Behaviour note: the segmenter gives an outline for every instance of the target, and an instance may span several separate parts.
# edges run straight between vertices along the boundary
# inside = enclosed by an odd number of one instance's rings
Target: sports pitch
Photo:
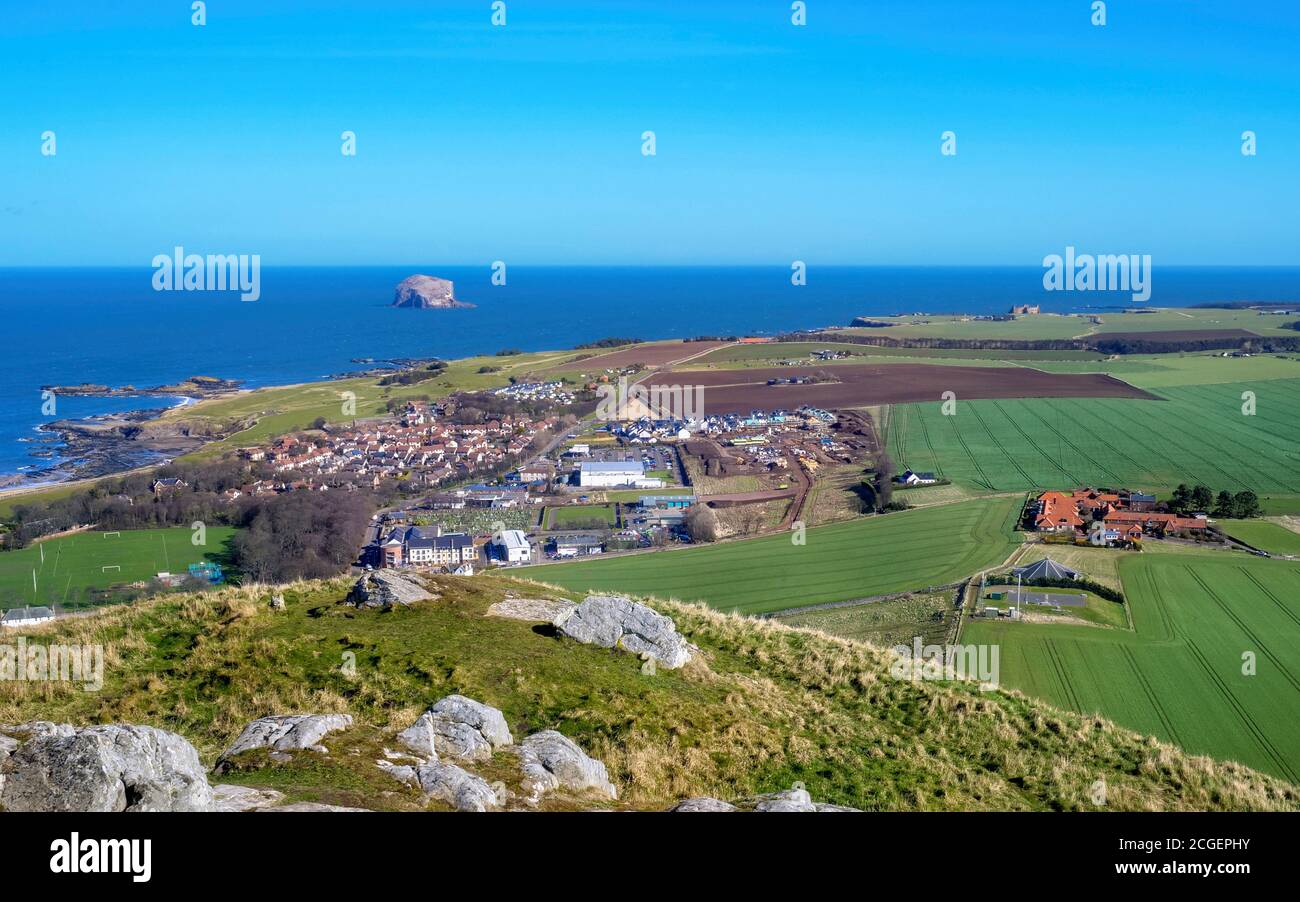
[[[1017,497],[997,497],[902,512],[807,529],[805,545],[794,545],[792,533],[694,548],[528,568],[520,571],[523,576],[577,590],[607,590],[703,602],[719,609],[751,614],[878,595],[952,582],[1004,561],[1018,543],[1013,530],[1023,500]]]
[[[971,620],[963,629],[961,642],[1000,645],[1001,684],[1078,712],[1100,714],[1120,724],[1176,743],[1189,752],[1234,760],[1295,782],[1300,779],[1300,662],[1295,653],[1300,633],[1300,564],[1221,552],[1129,555],[1120,560],[1119,568],[1134,622],[1134,631],[1063,625]],[[1254,675],[1246,673],[1249,656],[1253,656]]]
[[[110,532],[90,531],[48,540],[18,551],[0,553],[0,608],[8,609],[28,604],[66,606],[82,602],[90,590],[149,580],[160,572],[185,573],[189,564],[220,558],[234,529],[222,527],[207,528],[204,547],[192,544],[193,533],[188,528],[169,528]]]

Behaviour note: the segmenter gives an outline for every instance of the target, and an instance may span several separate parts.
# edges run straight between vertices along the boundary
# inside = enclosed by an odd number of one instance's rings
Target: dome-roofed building
[[[1025,581],[1042,580],[1075,580],[1079,578],[1079,572],[1071,569],[1049,558],[1044,558],[1033,563],[1013,570],[1013,575]]]

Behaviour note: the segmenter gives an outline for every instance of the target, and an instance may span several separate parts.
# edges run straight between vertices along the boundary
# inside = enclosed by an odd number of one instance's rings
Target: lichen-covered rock
[[[397,605],[408,605],[438,597],[427,589],[423,579],[416,574],[389,569],[383,569],[364,573],[352,587],[347,598],[348,602],[359,608],[375,608],[388,610]]]
[[[377,762],[380,767],[402,782],[422,791],[428,799],[437,799],[447,803],[459,811],[472,812],[496,811],[502,808],[505,802],[505,787],[490,785],[482,778],[454,764],[434,761],[417,766],[395,765],[384,762]]]
[[[329,733],[348,728],[352,723],[352,716],[343,714],[327,715],[277,715],[261,718],[248,724],[233,745],[223,753],[218,762],[217,771],[223,772],[228,759],[245,752],[257,749],[269,749],[274,753],[285,753],[298,750],[309,749],[321,752],[327,751],[321,743],[322,738]]]
[[[0,763],[4,779],[0,795],[0,807],[8,811],[96,812],[101,811],[205,811],[214,809],[213,794],[194,746],[179,735],[147,726],[105,725],[81,728],[59,725],[55,728],[35,731]]]
[[[559,617],[577,606],[569,601],[544,598],[517,598],[509,597],[491,605],[487,610],[487,615],[530,622],[553,623]]]
[[[399,734],[398,740],[408,748],[427,759],[436,760],[439,754],[470,761],[489,760],[497,747],[509,745],[514,741],[504,717],[500,710],[460,695],[451,695],[440,700],[430,707],[411,727]]]
[[[681,667],[690,659],[689,647],[671,619],[646,606],[621,596],[591,595],[573,609],[561,613],[553,622],[562,633],[580,642],[611,648],[617,647],[637,654],[646,655],[669,670]]]
[[[284,800],[284,793],[271,789],[240,786],[231,784],[219,784],[212,787],[216,811],[237,812],[260,810],[276,806]]]
[[[672,812],[734,812],[739,810],[735,805],[715,798],[707,797],[698,797],[684,800],[667,809]]]
[[[611,799],[617,799],[617,791],[610,781],[604,764],[586,755],[573,741],[552,729],[533,734],[524,739],[517,748],[523,777],[522,786],[529,802],[535,805],[544,794],[559,789],[580,792],[592,791]]]

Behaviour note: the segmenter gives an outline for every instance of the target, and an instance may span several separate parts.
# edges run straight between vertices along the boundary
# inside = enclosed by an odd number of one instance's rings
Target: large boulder
[[[533,734],[524,739],[517,748],[523,777],[522,786],[530,803],[536,804],[544,794],[559,789],[575,792],[594,792],[611,799],[617,799],[617,791],[610,781],[604,764],[587,756],[574,742],[556,731],[548,730]]]
[[[440,700],[430,707],[411,727],[399,734],[398,739],[402,744],[426,759],[436,760],[439,754],[470,761],[480,761],[490,759],[497,747],[509,745],[514,741],[504,717],[498,709],[460,695],[451,695]]]
[[[389,569],[381,569],[363,574],[355,583],[348,595],[348,602],[359,608],[374,608],[389,610],[398,605],[408,605],[437,597],[426,588],[423,580],[415,574]]]
[[[213,811],[213,794],[195,748],[180,735],[146,726],[106,725],[79,728],[60,725],[55,728],[33,733],[0,763],[4,786],[0,791],[0,808],[9,811],[95,812],[102,811]]]
[[[427,799],[440,799],[459,811],[482,812],[500,810],[505,802],[505,792],[504,787],[490,785],[482,778],[454,764],[434,761],[415,766],[395,765],[381,760],[378,765],[398,780],[422,791]]]
[[[277,753],[308,749],[324,753],[328,750],[320,743],[324,736],[331,732],[346,729],[352,725],[352,716],[344,714],[327,715],[278,715],[261,718],[248,724],[233,745],[222,754],[217,765],[218,772],[224,772],[227,760],[247,751],[265,748]]]
[[[590,595],[579,605],[558,615],[553,623],[564,634],[580,642],[611,648],[618,647],[637,654],[646,655],[668,669],[680,668],[691,658],[687,643],[677,631],[673,621],[648,607],[621,596]]]

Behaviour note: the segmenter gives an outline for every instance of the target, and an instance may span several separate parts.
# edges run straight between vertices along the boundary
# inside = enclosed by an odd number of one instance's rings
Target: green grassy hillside
[[[357,720],[352,730],[328,738],[329,757],[303,752],[288,765],[256,764],[229,779],[237,783],[277,787],[294,799],[395,809],[419,807],[419,800],[372,764],[429,702],[457,691],[502,709],[516,737],[542,728],[558,728],[606,764],[621,793],[617,807],[657,809],[694,794],[732,798],[804,782],[814,798],[871,809],[1092,809],[1092,786],[1104,779],[1109,809],[1297,809],[1300,789],[1246,768],[1199,758],[1096,718],[1065,713],[1013,693],[981,692],[973,684],[904,681],[891,678],[887,653],[867,645],[686,605],[658,603],[700,653],[680,671],[646,674],[635,656],[577,644],[527,623],[486,616],[488,606],[509,592],[536,596],[540,588],[494,575],[469,579],[439,578],[440,599],[391,612],[359,611],[342,604],[346,580],[285,586],[286,611],[269,611],[266,589],[230,588],[213,595],[164,597],[42,627],[28,641],[100,642],[108,646],[105,685],[97,694],[72,686],[0,682],[0,723],[40,718],[79,723],[121,721],[156,725],[188,736],[208,763],[255,717],[284,712],[348,712]],[[506,752],[479,770],[507,780]]]

